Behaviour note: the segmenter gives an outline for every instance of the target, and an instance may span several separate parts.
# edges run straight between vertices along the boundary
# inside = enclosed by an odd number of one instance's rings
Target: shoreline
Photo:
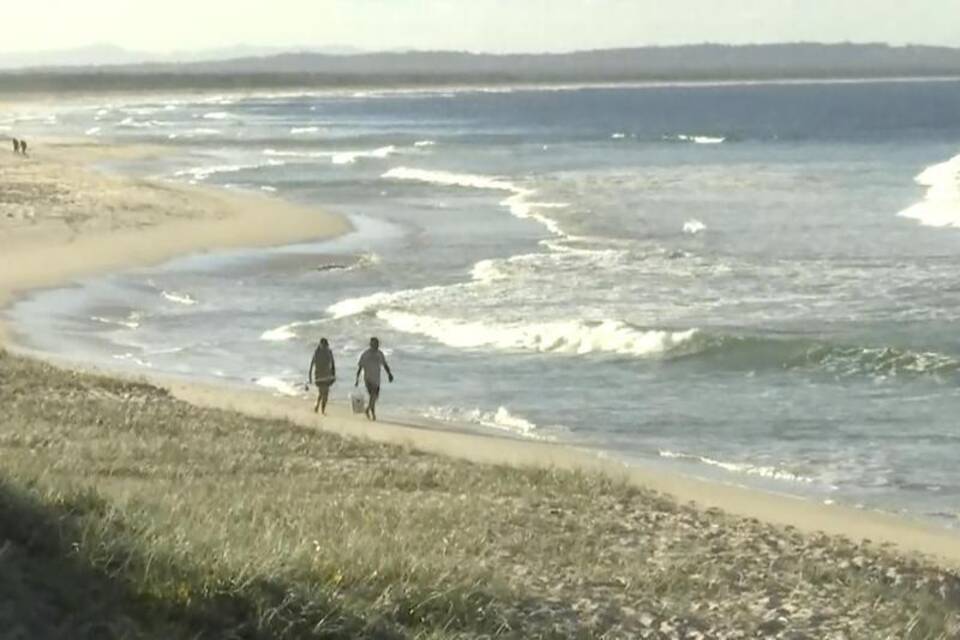
[[[278,198],[250,192],[238,192],[102,173],[92,167],[96,162],[154,156],[163,152],[154,148],[88,142],[35,140],[28,158],[0,155],[0,174],[13,186],[11,198],[0,204],[0,243],[7,263],[0,273],[0,307],[7,307],[14,297],[30,290],[64,285],[83,277],[114,270],[150,265],[188,254],[247,247],[265,247],[339,236],[352,228],[346,218],[320,209],[288,203]],[[10,338],[0,319],[0,346]]]
[[[350,228],[343,218],[260,195],[101,175],[87,168],[90,163],[120,154],[152,153],[147,149],[97,144],[57,143],[62,154],[56,161],[47,159],[42,141],[34,157],[24,160],[41,168],[33,177],[48,181],[56,173],[63,182],[75,179],[94,190],[90,200],[103,210],[104,198],[113,198],[117,207],[142,205],[155,215],[130,227],[127,220],[81,220],[72,225],[49,219],[11,230],[0,225],[0,243],[12,266],[0,273],[0,307],[6,307],[15,296],[33,289],[67,284],[76,278],[112,270],[157,263],[187,253],[242,247],[265,246],[334,236]],[[320,422],[302,398],[281,398],[263,391],[146,375],[131,375],[79,366],[115,378],[143,378],[170,390],[175,397],[199,406],[232,410],[253,416],[280,419],[350,437],[360,437],[483,464],[570,469],[602,474],[673,496],[680,503],[695,502],[698,509],[720,509],[728,513],[810,533],[819,532],[895,545],[901,552],[929,555],[960,568],[960,535],[902,516],[859,510],[693,478],[689,476],[614,462],[568,445],[537,442],[409,424],[383,422],[372,424],[350,417],[339,404],[330,419]],[[53,355],[32,353],[10,342],[0,321],[0,345],[40,359],[52,359]],[[195,215],[172,217],[158,214],[177,202]],[[0,172],[5,172],[21,159],[0,159]],[[270,226],[263,227],[263,210],[270,208]],[[139,200],[144,190],[160,200]],[[47,204],[59,206],[56,198]]]
[[[826,535],[909,556],[927,558],[946,568],[960,569],[960,533],[915,517],[849,506],[841,503],[821,503],[805,497],[705,479],[677,471],[651,468],[638,463],[616,461],[599,452],[567,443],[524,439],[457,425],[434,424],[407,419],[388,419],[372,423],[351,414],[346,404],[332,399],[325,419],[313,414],[311,398],[287,396],[248,384],[204,381],[183,376],[127,371],[63,358],[10,343],[3,346],[12,353],[38,360],[66,370],[131,382],[145,382],[170,392],[172,397],[197,407],[226,411],[264,420],[278,420],[346,438],[372,442],[483,465],[580,472],[596,475],[671,497],[677,503],[708,513],[716,511],[810,536]]]

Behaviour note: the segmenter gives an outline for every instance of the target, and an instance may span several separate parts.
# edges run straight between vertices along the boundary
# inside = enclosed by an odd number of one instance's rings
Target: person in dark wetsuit
[[[14,153],[17,154],[20,152],[19,140],[15,138],[12,139]]]
[[[329,396],[329,391],[336,378],[335,363],[333,354],[326,338],[322,338],[313,355],[308,373],[308,379],[317,386],[318,392],[317,400],[314,409],[315,414],[319,410],[324,416]]]
[[[20,153],[25,156],[27,155],[27,145],[26,141],[21,139],[20,142]]]

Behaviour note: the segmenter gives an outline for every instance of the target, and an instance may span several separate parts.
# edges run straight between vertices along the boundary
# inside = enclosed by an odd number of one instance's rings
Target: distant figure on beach
[[[379,350],[380,343],[377,337],[371,337],[370,346],[360,357],[356,376],[355,386],[359,386],[361,372],[363,372],[365,384],[369,397],[369,401],[365,413],[368,419],[376,421],[376,404],[380,394],[381,366],[387,373],[389,382],[393,382],[394,378],[383,353]]]
[[[14,154],[18,154],[20,150],[19,144],[19,140],[15,138],[12,139]]]
[[[20,153],[25,156],[27,155],[27,145],[26,141],[21,139],[20,142]]]
[[[308,373],[308,379],[317,386],[318,392],[317,400],[314,409],[315,414],[319,410],[323,416],[328,402],[330,388],[335,381],[336,375],[334,357],[326,338],[321,338],[319,343],[313,355]]]

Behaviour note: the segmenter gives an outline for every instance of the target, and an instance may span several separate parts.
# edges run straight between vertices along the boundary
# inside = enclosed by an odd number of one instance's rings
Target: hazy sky
[[[733,43],[810,40],[823,41],[877,41],[960,46],[960,0],[147,0],[3,0],[1,52],[66,48],[95,43],[114,43],[130,49],[157,51],[210,48],[242,44],[281,46],[302,45],[312,46],[347,45],[368,49],[433,48],[497,51],[549,51],[710,41]]]

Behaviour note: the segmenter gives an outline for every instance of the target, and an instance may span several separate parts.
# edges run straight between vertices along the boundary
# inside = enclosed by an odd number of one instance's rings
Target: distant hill
[[[0,53],[0,70],[23,70],[34,71],[40,69],[117,66],[122,65],[138,65],[148,63],[164,63],[171,64],[229,60],[233,59],[272,56],[291,51],[290,48],[239,45],[225,48],[191,51],[176,51],[160,53],[130,50],[108,44],[97,44],[78,48],[17,53]],[[332,46],[311,48],[303,47],[298,50],[305,52],[335,55],[357,54],[363,52],[357,48]]]
[[[830,44],[800,43],[732,46],[714,44],[587,51],[558,54],[519,54],[503,55],[440,51],[335,55],[313,52],[286,53],[189,62],[157,62],[89,67],[36,67],[0,73],[0,90],[17,91],[117,90],[286,87],[388,86],[471,84],[565,83],[606,83],[669,80],[721,80],[827,78],[862,78],[960,76],[960,49],[923,46],[896,47],[883,44]]]

